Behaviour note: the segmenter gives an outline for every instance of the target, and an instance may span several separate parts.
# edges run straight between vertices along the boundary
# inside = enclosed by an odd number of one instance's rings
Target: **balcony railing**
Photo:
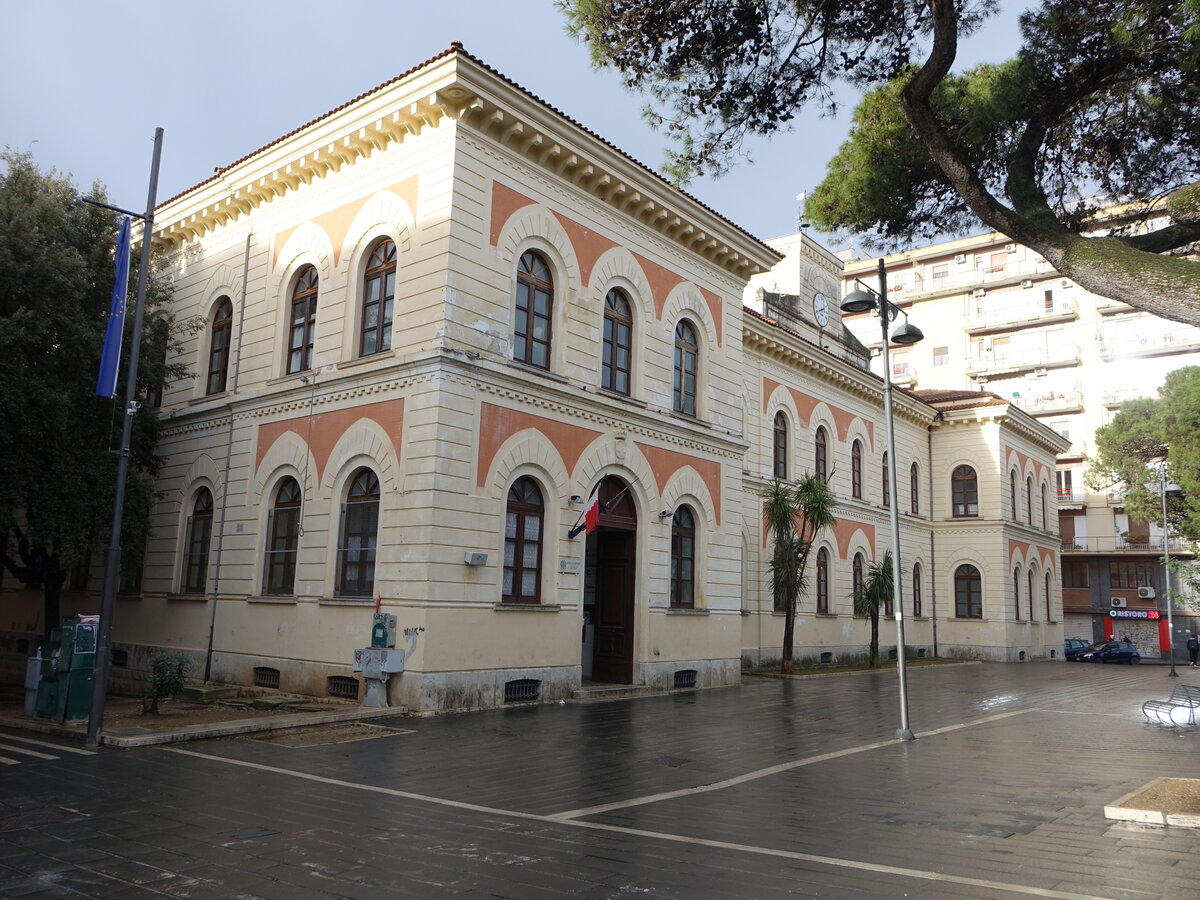
[[[1100,346],[1100,354],[1104,357],[1149,354],[1163,354],[1188,351],[1200,347],[1200,329],[1193,326],[1183,326],[1161,330],[1150,330],[1151,322],[1145,322],[1139,327],[1131,327],[1131,323],[1120,323],[1123,331],[1133,331],[1133,334],[1123,334],[1116,328],[1106,328]],[[1109,325],[1118,325],[1113,322]]]
[[[1117,407],[1128,400],[1144,397],[1148,397],[1152,392],[1140,387],[1119,387],[1106,390],[1102,396],[1102,401],[1105,406],[1110,407]]]
[[[1154,552],[1160,554],[1164,552],[1164,542],[1162,536],[1152,536],[1142,540],[1131,539],[1119,536],[1079,537],[1063,540],[1061,546],[1063,552],[1113,553],[1120,552]],[[1174,553],[1194,552],[1194,546],[1189,542],[1177,537],[1167,539],[1166,551]]]
[[[968,331],[976,331],[1013,324],[1060,318],[1076,318],[1078,314],[1074,300],[1064,299],[1052,303],[1048,308],[1044,302],[1027,302],[1009,305],[1008,304],[967,314],[966,318]]]
[[[1081,489],[1072,489],[1068,490],[1061,490],[1057,491],[1057,495],[1059,503],[1066,504],[1077,504],[1086,502],[1086,493]]]
[[[1010,398],[1015,405],[1032,414],[1055,413],[1064,413],[1078,410],[1082,408],[1082,395],[1078,388],[1061,391],[1049,391],[1038,393],[1024,394]]]
[[[1065,343],[1052,346],[1024,348],[1004,348],[973,355],[967,361],[968,374],[999,370],[1035,369],[1040,367],[1076,364],[1081,360],[1078,345]]]

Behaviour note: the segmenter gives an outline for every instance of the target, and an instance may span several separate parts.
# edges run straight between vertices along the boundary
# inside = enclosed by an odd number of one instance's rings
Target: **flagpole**
[[[143,221],[142,241],[125,398],[121,445],[119,453],[113,512],[96,646],[92,692],[85,746],[92,750],[99,746],[110,663],[110,636],[121,562],[121,532],[133,419],[140,405],[135,399],[136,394],[138,361],[151,250],[153,221],[163,140],[163,128],[155,128],[153,153],[146,210],[140,217]]]

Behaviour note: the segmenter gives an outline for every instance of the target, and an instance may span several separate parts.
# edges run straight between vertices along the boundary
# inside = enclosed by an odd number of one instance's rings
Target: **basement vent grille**
[[[355,700],[359,699],[359,683],[356,678],[348,676],[328,676],[326,691],[328,697],[342,699],[350,699]]]
[[[255,667],[253,673],[253,682],[255,686],[274,689],[280,688],[280,670],[269,667]]]
[[[504,692],[504,702],[536,701],[539,697],[540,687],[540,681],[535,679],[522,679],[506,682]]]
[[[128,666],[128,651],[121,649],[111,648],[111,666],[125,668]]]
[[[828,664],[833,662],[833,653],[830,651],[825,651],[820,653],[819,661],[823,664]]]
[[[687,670],[679,670],[674,673],[674,688],[690,688],[696,686],[697,671],[692,668]]]
[[[926,648],[919,648],[917,651],[917,658],[926,658],[927,654]]]
[[[888,660],[897,660],[897,651],[895,646],[888,651]]]

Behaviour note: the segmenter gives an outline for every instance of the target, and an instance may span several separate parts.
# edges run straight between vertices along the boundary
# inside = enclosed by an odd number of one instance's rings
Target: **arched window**
[[[688,507],[680,506],[675,512],[672,522],[671,562],[670,579],[670,606],[676,608],[694,608],[695,527],[694,518]]]
[[[604,312],[601,383],[602,388],[628,396],[631,391],[632,326],[633,322],[630,302],[620,289],[612,289],[606,294]]]
[[[978,492],[976,471],[970,466],[966,465],[960,465],[953,470],[952,477],[952,516],[957,517],[973,517],[978,516]]]
[[[1014,522],[1018,520],[1017,513],[1017,475],[1015,469],[1010,472],[1010,508],[1011,518]]]
[[[913,462],[910,468],[910,510],[913,515],[919,515],[919,469],[917,463]]]
[[[288,344],[287,375],[305,371],[311,368],[318,294],[318,277],[316,269],[312,266],[306,266],[298,275],[292,293],[291,311]]]
[[[1014,608],[1014,614],[1015,620],[1020,621],[1021,617],[1020,598],[1019,594],[1020,590],[1020,572],[1019,568],[1015,568],[1013,572]]]
[[[1047,486],[1044,482],[1041,487],[1041,526],[1044,531],[1047,527],[1047,499],[1048,495]]]
[[[789,431],[787,417],[781,412],[777,412],[773,421],[773,475],[775,479],[786,480],[788,476],[788,441]]]
[[[337,571],[336,594],[345,597],[371,597],[374,592],[374,574],[376,554],[380,489],[377,476],[368,468],[359,469],[351,481],[342,507],[340,535],[337,553]]]
[[[1047,572],[1044,579],[1044,596],[1047,622],[1052,622],[1053,620],[1051,605],[1051,574]]]
[[[263,595],[293,595],[295,571],[301,516],[302,495],[297,480],[288,476],[281,483],[275,495],[274,505],[268,514],[266,531],[267,535],[263,579]]]
[[[228,297],[220,297],[214,312],[210,330],[209,364],[206,385],[206,394],[210,395],[226,391],[229,361],[232,326],[232,303]]]
[[[852,562],[852,595],[856,598],[863,586],[864,580],[864,560],[863,555],[859,552],[855,552]]]
[[[684,319],[677,325],[675,333],[673,398],[673,408],[675,412],[691,416],[696,416],[696,392],[699,343],[693,326]]]
[[[921,568],[919,563],[913,565],[912,578],[912,598],[913,610],[912,614],[914,618],[919,618],[923,616],[922,605]]]
[[[954,578],[954,586],[956,617],[961,618],[982,618],[982,587],[981,576],[978,569],[970,564],[964,564],[956,568]]]
[[[191,514],[188,518],[186,533],[182,593],[205,593],[207,585],[207,569],[213,522],[213,497],[208,488],[201,488],[195,498]]]
[[[861,499],[863,495],[862,492],[862,446],[860,441],[856,439],[852,444],[851,453],[852,497]]]
[[[1032,503],[1033,481],[1031,476],[1027,476],[1026,489],[1027,523],[1032,526]]]
[[[366,356],[390,349],[395,288],[397,250],[393,241],[386,239],[377,244],[371,252],[364,275],[364,283],[359,355]]]
[[[822,481],[828,481],[828,457],[827,434],[824,426],[819,426],[816,431],[814,443],[814,455],[815,473],[820,477]]]
[[[542,494],[532,478],[525,476],[516,480],[508,492],[506,511],[503,584],[502,601],[507,602],[540,603],[541,556],[544,510]]]
[[[890,507],[890,493],[889,462],[888,453],[885,451],[882,456],[882,465],[881,469],[882,483],[882,504],[884,508]]]
[[[816,608],[817,613],[827,614],[829,610],[829,556],[826,548],[822,547],[818,549],[816,564],[816,579],[817,585]]]
[[[1027,594],[1028,616],[1031,622],[1036,620],[1035,613],[1035,575],[1032,569],[1027,574],[1028,585],[1027,586]]]
[[[549,266],[543,257],[535,251],[527,251],[519,258],[516,288],[513,353],[513,359],[544,369],[549,369],[552,330],[553,279]]]

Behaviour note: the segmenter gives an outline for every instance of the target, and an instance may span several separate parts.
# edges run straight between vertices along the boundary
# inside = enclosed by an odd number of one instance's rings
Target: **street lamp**
[[[1168,648],[1170,664],[1169,677],[1179,677],[1175,667],[1174,650],[1174,639],[1172,609],[1170,591],[1169,542],[1166,488],[1166,474],[1167,460],[1164,456],[1160,464],[1160,488],[1163,522],[1163,590],[1167,611],[1168,639]]]
[[[923,339],[923,333],[906,319],[888,338],[889,324],[904,313],[899,307],[887,300],[887,281],[884,260],[878,260],[878,294],[856,279],[857,289],[847,294],[840,306],[843,312],[853,313],[877,311],[880,320],[883,352],[885,426],[889,460],[888,473],[889,509],[892,546],[892,567],[897,635],[897,667],[900,695],[900,726],[896,736],[903,740],[914,740],[915,736],[909,726],[900,548],[899,507],[896,478],[898,462],[895,450],[895,441],[889,344],[911,345]]]

